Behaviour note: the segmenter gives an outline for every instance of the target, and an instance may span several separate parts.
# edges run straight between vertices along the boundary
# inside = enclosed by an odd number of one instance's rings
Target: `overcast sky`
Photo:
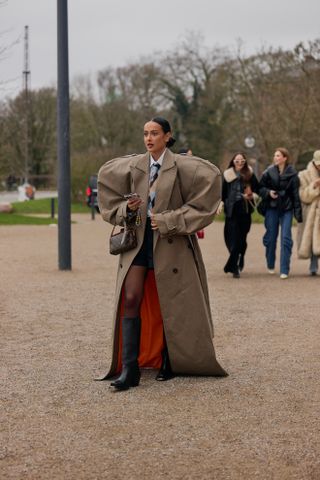
[[[109,65],[120,66],[132,61],[138,60],[140,56],[151,54],[158,50],[169,50],[185,36],[188,31],[200,32],[207,46],[221,45],[235,48],[237,38],[243,39],[247,53],[252,53],[264,45],[280,46],[290,49],[300,41],[313,40],[320,36],[320,0],[152,0],[69,0],[69,40],[70,80],[79,74],[93,74]],[[25,25],[29,25],[31,82],[33,88],[56,84],[56,0],[7,0],[7,5],[0,7],[0,47],[19,39],[18,43],[12,47],[7,58],[0,60],[0,82],[6,82],[4,87],[0,85],[0,96],[17,94],[22,84],[23,56],[23,33]]]

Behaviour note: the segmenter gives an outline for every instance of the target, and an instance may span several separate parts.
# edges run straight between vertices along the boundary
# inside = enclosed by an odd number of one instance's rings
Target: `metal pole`
[[[29,106],[30,108],[29,99],[29,78],[30,74],[29,63],[29,27],[25,25],[24,46],[24,69],[23,73],[24,91],[25,113],[25,168],[24,166],[25,173],[25,177],[24,182],[28,182],[29,170]]]
[[[57,0],[57,32],[58,54],[58,88],[57,105],[58,167],[58,246],[59,270],[71,270],[71,222],[70,173],[69,108],[69,79],[68,56],[68,0]]]
[[[93,193],[91,195],[91,219],[94,220],[95,220],[95,201]]]
[[[51,218],[54,219],[55,213],[55,198],[51,198]]]

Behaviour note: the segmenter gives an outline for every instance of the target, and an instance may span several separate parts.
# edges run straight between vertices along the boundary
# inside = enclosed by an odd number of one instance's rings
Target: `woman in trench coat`
[[[169,122],[161,117],[155,117],[144,125],[144,142],[147,150],[145,154],[122,157],[109,161],[100,168],[98,179],[98,196],[100,212],[104,220],[114,225],[122,225],[127,218],[136,215],[139,210],[140,226],[136,229],[138,241],[137,247],[120,255],[117,279],[114,318],[112,362],[108,374],[101,379],[108,379],[120,374],[111,384],[117,391],[140,385],[140,367],[160,368],[156,380],[168,380],[177,374],[224,376],[228,375],[216,360],[213,342],[213,329],[205,269],[195,232],[211,223],[220,201],[221,189],[221,174],[217,167],[207,161],[196,157],[173,154],[168,148],[174,143]],[[135,192],[136,197],[126,200],[123,196]]]

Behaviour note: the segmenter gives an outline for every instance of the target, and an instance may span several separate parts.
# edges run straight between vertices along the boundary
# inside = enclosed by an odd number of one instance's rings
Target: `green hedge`
[[[14,214],[46,214],[51,215],[51,201],[50,197],[45,199],[41,199],[33,200],[22,202],[14,202],[13,204]],[[88,213],[89,211],[88,206],[81,203],[71,203],[71,213]],[[58,200],[59,199],[55,198],[55,214],[57,214],[58,208]]]
[[[0,213],[0,225],[43,225],[56,224],[57,220],[55,219],[39,217],[31,217],[33,216],[5,213]]]

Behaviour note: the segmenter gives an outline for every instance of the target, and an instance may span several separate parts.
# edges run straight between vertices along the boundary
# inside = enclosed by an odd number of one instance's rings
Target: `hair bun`
[[[176,141],[176,139],[172,137],[170,137],[170,138],[166,144],[168,148],[169,148],[174,145],[174,144]]]

